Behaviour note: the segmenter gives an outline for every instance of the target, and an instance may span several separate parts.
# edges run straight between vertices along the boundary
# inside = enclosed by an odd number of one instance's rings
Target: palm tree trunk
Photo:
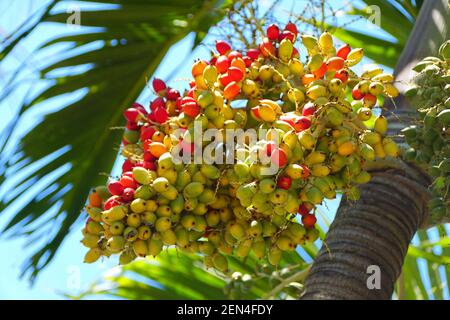
[[[376,161],[370,171],[373,177],[371,182],[361,187],[361,199],[357,202],[342,201],[322,247],[305,282],[305,289],[302,299],[391,299],[394,285],[400,274],[409,243],[417,230],[427,224],[427,207],[429,178],[415,166],[399,161]],[[407,45],[402,54],[395,72],[397,80],[404,81],[411,79],[411,66],[425,56],[435,54],[439,45],[448,35],[449,8],[446,0],[427,0],[423,5]],[[395,103],[396,108],[389,117],[391,122],[391,134],[397,134],[411,116],[411,112],[407,110],[408,104],[401,96]],[[378,287],[374,277],[380,276],[380,286]]]

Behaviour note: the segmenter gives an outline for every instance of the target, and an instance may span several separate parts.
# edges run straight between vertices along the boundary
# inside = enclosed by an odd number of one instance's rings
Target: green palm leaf
[[[14,229],[14,235],[29,234],[51,235],[48,239],[26,263],[24,272],[29,272],[32,279],[50,262],[71,227],[78,218],[91,187],[105,182],[105,177],[98,172],[110,172],[117,155],[118,144],[122,131],[109,128],[124,126],[122,111],[136,99],[171,46],[191,32],[196,32],[196,45],[202,39],[209,27],[220,19],[224,13],[222,9],[231,5],[231,1],[207,0],[156,0],[151,2],[136,0],[120,1],[92,1],[92,2],[119,5],[112,9],[81,12],[81,23],[83,27],[102,27],[94,30],[81,28],[76,34],[46,40],[37,53],[47,47],[70,43],[72,47],[57,60],[39,70],[43,78],[51,82],[50,86],[20,108],[21,115],[28,109],[42,108],[48,100],[77,91],[82,97],[67,105],[62,104],[58,111],[46,115],[41,122],[22,138],[19,145],[14,148],[2,148],[1,161],[6,164],[0,172],[3,192],[6,187],[9,194],[1,199],[1,210],[13,210],[15,214],[3,231]],[[70,13],[46,12],[38,23],[66,23]],[[52,77],[51,72],[55,70],[88,65],[88,70],[80,74]],[[3,57],[13,50],[14,46],[30,32],[33,28],[19,32],[14,41],[3,50]],[[94,49],[84,49],[94,43],[102,44]],[[10,137],[14,127],[5,134]],[[59,1],[59,5],[64,6],[65,1]],[[15,174],[19,168],[22,175]]]

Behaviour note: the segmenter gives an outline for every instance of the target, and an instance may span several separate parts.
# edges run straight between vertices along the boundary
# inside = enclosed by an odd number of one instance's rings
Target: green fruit
[[[158,177],[160,178],[155,179],[152,184],[153,189],[157,192],[160,193],[164,192],[168,190],[170,186],[169,180],[163,177]]]
[[[246,233],[244,228],[240,223],[236,222],[232,222],[229,226],[229,231],[232,236],[237,240],[238,240],[242,239],[245,235]]]
[[[125,225],[120,221],[116,221],[112,223],[111,224],[109,229],[112,235],[121,235],[123,232],[125,228]]]
[[[107,246],[108,250],[114,253],[121,251],[124,247],[125,243],[125,241],[124,237],[120,236],[112,236],[109,240],[108,238]]]
[[[288,194],[287,190],[281,189],[276,189],[274,192],[269,195],[269,200],[274,204],[281,204],[287,201],[288,195]]]
[[[217,253],[213,255],[212,261],[213,263],[215,268],[220,271],[223,272],[227,272],[228,270],[228,262],[226,257],[220,254]]]
[[[286,236],[282,236],[278,238],[276,242],[277,247],[282,251],[292,251],[294,250],[296,245],[295,244],[292,239]]]
[[[141,213],[145,211],[146,209],[146,200],[145,200],[138,198],[132,201],[130,205],[130,209],[135,213]]]
[[[198,182],[191,182],[185,187],[183,191],[183,195],[187,198],[195,198],[199,196],[204,190],[204,186],[202,183]]]
[[[220,176],[220,171],[216,166],[209,164],[202,164],[200,168],[200,172],[208,178],[211,179],[218,179]]]
[[[131,263],[132,261],[136,259],[136,253],[135,255],[134,251],[128,250],[122,252],[119,258],[119,264],[121,265],[125,265]]]
[[[157,215],[156,217],[155,213],[149,211],[145,211],[145,212],[141,214],[141,218],[142,222],[149,225],[153,225],[155,222],[157,218]]]
[[[247,234],[252,237],[258,237],[262,234],[263,230],[263,227],[261,223],[255,220],[253,220],[250,224],[250,226],[247,230]]]
[[[171,220],[167,217],[161,217],[157,219],[155,223],[155,229],[159,232],[163,232],[170,229],[172,224],[171,225]]]
[[[274,246],[270,248],[268,255],[268,260],[271,265],[276,266],[278,265],[282,257],[282,250],[280,250],[278,246]]]
[[[124,233],[123,235],[126,241],[131,242],[135,241],[138,237],[138,232],[136,228],[134,227],[127,227],[126,229],[125,227]]]
[[[323,195],[319,189],[315,187],[311,187],[313,188],[309,188],[306,192],[306,196],[309,202],[310,202],[317,205],[321,203],[323,199]]]
[[[163,246],[163,242],[155,237],[152,237],[148,242],[148,253],[149,253],[154,257],[156,257],[162,250]]]
[[[132,171],[133,175],[133,178],[139,183],[143,185],[145,185],[150,184],[152,179],[151,175],[148,170],[142,167],[134,167]]]
[[[180,222],[181,224],[185,229],[190,230],[194,228],[196,224],[196,217],[193,215],[186,215],[182,217]]]
[[[252,250],[255,255],[258,259],[261,259],[265,256],[266,252],[266,244],[264,240],[255,240],[252,245]]]
[[[175,232],[171,229],[169,229],[161,233],[161,239],[164,245],[175,245],[177,240]]]
[[[147,200],[154,196],[154,190],[148,185],[141,185],[141,186],[137,188],[134,194],[135,198],[139,198],[142,199]]]
[[[100,239],[101,238],[97,235],[90,234],[86,234],[82,240],[81,241],[81,242],[85,247],[90,248],[94,248],[98,247],[98,243]]]
[[[448,126],[450,123],[450,109],[444,109],[446,110],[442,110],[437,116],[438,119],[440,123],[446,126]]]
[[[180,194],[178,194],[176,198],[170,202],[170,206],[171,210],[174,214],[179,214],[183,211],[185,202],[184,197]]]

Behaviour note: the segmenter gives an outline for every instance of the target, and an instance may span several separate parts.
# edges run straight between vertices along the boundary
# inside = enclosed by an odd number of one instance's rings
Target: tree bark
[[[368,184],[361,186],[361,199],[355,203],[343,199],[334,220],[305,282],[305,291],[300,299],[391,299],[395,283],[400,274],[409,243],[417,230],[427,222],[427,207],[429,178],[415,166],[398,161],[376,161],[370,170],[373,178]],[[423,5],[407,44],[401,56],[395,71],[398,81],[411,81],[411,67],[423,57],[436,54],[439,46],[448,36],[449,7],[446,0],[427,0]],[[400,96],[391,106],[396,108],[387,115],[390,121],[390,134],[397,134],[413,116],[407,101]],[[376,284],[371,276],[377,274],[369,266],[379,266],[381,279],[379,288],[371,288],[371,284]]]

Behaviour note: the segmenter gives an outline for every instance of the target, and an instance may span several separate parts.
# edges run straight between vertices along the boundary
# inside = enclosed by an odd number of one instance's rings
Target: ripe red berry
[[[156,131],[156,129],[155,127],[148,124],[145,125],[141,127],[141,132],[140,137],[141,141],[145,141],[146,140],[151,139],[151,138]]]
[[[291,32],[296,36],[298,34],[298,30],[295,24],[291,22],[290,22],[285,26],[285,30],[287,30]]]
[[[304,116],[308,116],[313,115],[316,110],[314,103],[310,102],[309,102],[305,104],[302,111],[302,115]]]
[[[312,72],[314,75],[316,79],[320,79],[320,78],[324,77],[324,76],[327,71],[327,65],[326,63],[322,63],[321,67],[313,72]]]
[[[347,70],[343,69],[339,70],[335,73],[334,78],[340,79],[343,82],[341,83],[346,83],[348,81],[349,75]]]
[[[132,188],[125,188],[125,189],[121,197],[121,199],[127,202],[132,201],[134,198],[134,194],[135,190]]]
[[[257,119],[259,120],[261,119],[259,111],[259,106],[258,106],[251,108],[252,115]],[[270,152],[268,155],[270,156]]]
[[[140,104],[136,102],[132,104],[132,108],[134,108],[138,110],[141,114],[146,115],[147,113],[147,112],[144,107]]]
[[[307,215],[310,211],[310,210],[303,202],[299,207],[298,211],[300,215]]]
[[[136,131],[140,129],[138,123],[136,122],[131,122],[127,121],[126,126],[127,129],[129,130]]]
[[[278,149],[273,150],[271,154],[271,158],[272,162],[276,164],[280,168],[285,166],[288,162],[288,159],[286,154],[284,150],[282,149],[276,148]]]
[[[219,78],[219,82],[220,82],[222,86],[226,87],[229,83],[233,82],[233,80],[229,74],[227,73],[220,75]]]
[[[363,100],[364,101],[364,105],[370,108],[376,105],[377,100],[376,96],[373,95],[368,93],[369,94],[365,94]]]
[[[223,55],[218,57],[216,62],[215,65],[217,69],[220,73],[225,73],[228,69],[230,65],[230,61],[229,61],[227,56],[226,56]]]
[[[287,190],[291,187],[292,183],[292,179],[290,177],[286,176],[282,176],[281,178],[280,176],[277,182],[277,186],[280,188]]]
[[[352,98],[355,100],[361,100],[364,96],[364,94],[359,90],[357,86],[356,85],[352,91]]]
[[[104,206],[104,210],[108,210],[113,207],[117,206],[121,204],[119,195],[118,197],[113,195],[105,201]],[[133,195],[134,197],[134,194]]]
[[[295,121],[295,127],[296,131],[302,131],[308,129],[311,125],[311,121],[308,117],[304,116],[299,116]]]
[[[155,118],[155,122],[160,123],[160,124],[165,123],[168,119],[168,112],[166,108],[164,107],[160,108],[157,108],[157,109],[153,111]]]
[[[242,70],[239,68],[234,66],[229,68],[227,73],[232,80],[233,81],[238,82],[242,80],[244,76],[244,74]]]
[[[277,144],[273,141],[268,141],[265,147],[266,154],[267,156],[271,156],[272,152],[277,148],[278,148]]]
[[[129,108],[124,111],[124,116],[127,121],[132,122],[136,122],[139,115],[139,110],[135,108],[131,107],[133,108]]]
[[[303,167],[303,172],[302,179],[305,179],[309,177],[310,175],[310,169],[305,165],[301,165],[302,169]]]
[[[178,90],[171,88],[169,88],[167,92],[166,97],[167,99],[173,101],[177,100],[180,96],[180,92]]]
[[[302,224],[303,224],[305,228],[313,228],[316,223],[317,219],[316,218],[313,214],[307,214],[302,216]]]
[[[150,104],[150,108],[153,112],[154,111],[158,108],[165,108],[165,102],[163,98],[161,97],[156,97]]]
[[[234,60],[232,59],[238,58],[242,58],[242,53],[238,51],[232,51],[227,55],[229,56],[227,56],[230,63]]]
[[[347,59],[347,57],[351,50],[351,47],[347,44],[346,44],[342,46],[336,51],[336,56],[341,58],[345,60]]]
[[[159,93],[165,90],[167,86],[166,85],[164,81],[160,79],[156,78],[154,78],[152,82],[152,86],[155,92],[158,93]]]
[[[184,113],[185,114],[190,117],[193,118],[195,118],[200,112],[200,108],[196,102],[194,101],[195,102],[189,101],[191,102],[187,102],[182,105],[182,109]]]
[[[222,40],[217,40],[216,43],[216,48],[219,53],[219,54],[224,55],[229,51],[231,50],[231,46],[226,42]]]
[[[296,35],[292,32],[288,30],[284,30],[279,36],[279,41],[284,40],[282,39],[287,39],[292,42],[295,42]]]
[[[147,162],[158,160],[157,159],[154,155],[147,151],[145,151],[144,154],[144,161],[148,161]]]
[[[264,38],[262,42],[259,47],[261,54],[265,57],[270,56],[274,56],[276,50],[274,46],[268,38]]]
[[[266,31],[267,36],[270,40],[274,40],[278,39],[280,32],[280,31],[277,25],[275,24],[271,24],[267,29],[267,33]]]
[[[111,181],[110,183],[109,181],[108,188],[109,192],[113,195],[119,196],[123,193],[124,189],[123,185],[118,181]]]
[[[258,59],[260,53],[258,49],[249,49],[247,52],[247,56],[251,57],[250,58],[254,60]]]
[[[126,159],[122,165],[122,172],[131,171],[134,166],[132,162],[128,159]]]
[[[249,56],[245,56],[242,58],[245,63],[246,67],[250,67],[252,63],[253,60]]]
[[[122,176],[122,179],[121,177],[120,182],[124,188],[128,188],[135,189],[137,188],[137,184],[135,180],[131,177],[127,176]]]
[[[297,48],[294,47],[293,50],[291,57],[292,58],[298,58],[296,59],[300,58],[300,55],[298,50],[297,49]]]

